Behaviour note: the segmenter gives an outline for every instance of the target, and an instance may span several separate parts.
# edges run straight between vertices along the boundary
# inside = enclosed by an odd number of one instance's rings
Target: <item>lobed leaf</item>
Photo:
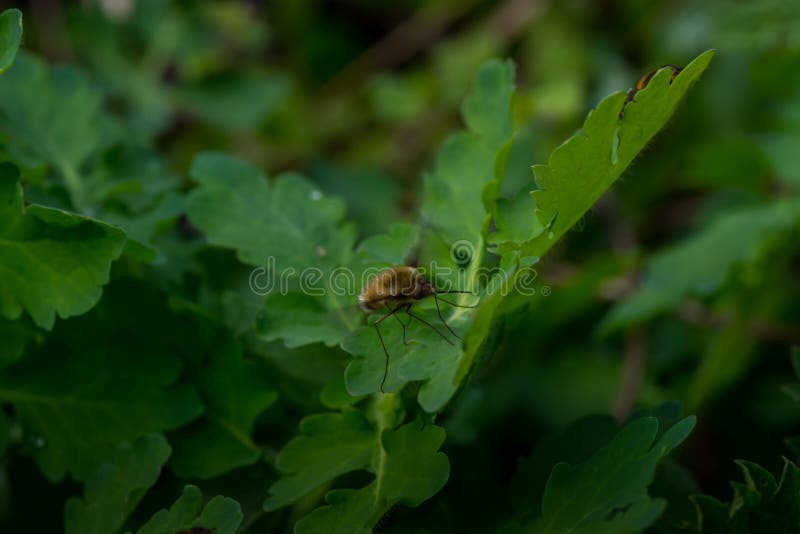
[[[661,69],[650,81],[644,89],[636,93],[635,101],[625,104],[626,95],[620,91],[606,98],[589,114],[580,131],[566,141],[552,153],[546,165],[534,165],[533,170],[538,189],[532,192],[536,209],[527,223],[519,212],[530,206],[521,196],[497,205],[504,245],[498,249],[502,253],[519,248],[523,256],[541,257],[593,206],[602,195],[621,175],[639,153],[665,125],[690,87],[705,70],[713,57],[715,51],[707,51],[696,58],[671,82],[671,69]],[[530,240],[514,243],[509,236],[531,236]]]
[[[144,494],[158,479],[161,469],[172,451],[163,435],[153,434],[141,437],[132,443],[123,443],[118,446],[109,461],[100,465],[87,480],[83,499],[72,498],[67,501],[65,508],[65,530],[67,534],[112,534],[119,531]]]
[[[327,505],[316,509],[296,523],[295,532],[369,532],[386,512],[395,505],[417,506],[439,491],[449,477],[449,463],[446,456],[438,450],[445,438],[444,429],[431,425],[425,425],[419,420],[403,425],[396,429],[392,428],[395,418],[391,395],[376,408],[376,421],[373,426],[360,412],[347,410],[340,414],[324,414],[308,417],[301,422],[302,435],[291,441],[280,453],[276,464],[283,477],[270,488],[270,496],[265,503],[265,509],[272,510],[290,504],[339,476],[357,470],[367,470],[375,476],[371,483],[359,489],[335,490],[326,495]]]
[[[24,206],[18,171],[10,163],[1,163],[0,168],[0,271],[2,278],[0,289],[0,315],[10,319],[17,319],[24,310],[38,326],[49,330],[53,326],[56,314],[63,318],[85,313],[99,300],[102,286],[108,282],[110,265],[122,252],[126,237],[119,229],[95,220],[60,210],[37,205]]]
[[[687,417],[671,427],[656,440],[659,425],[656,417],[643,417],[625,425],[609,443],[584,462],[574,466],[559,462],[553,469],[542,496],[541,516],[525,528],[531,532],[604,532],[608,533],[640,531],[651,525],[658,517],[666,504],[663,500],[649,498],[646,488],[652,483],[657,464],[687,437],[695,423],[695,417]]]
[[[746,484],[733,483],[735,495],[731,503],[722,503],[715,498],[707,495],[692,496],[697,515],[696,531],[700,533],[728,533],[743,534],[751,532],[794,532],[800,530],[800,469],[791,461],[784,459],[783,473],[778,483],[771,473],[755,463],[740,460],[736,462],[742,470]]]
[[[192,532],[192,529],[206,529],[216,534],[235,534],[243,519],[243,515],[240,506],[235,500],[217,495],[204,506],[201,492],[196,486],[188,485],[183,488],[182,494],[168,510],[161,510],[155,513],[147,523],[137,530],[137,534],[174,534],[178,532]]]

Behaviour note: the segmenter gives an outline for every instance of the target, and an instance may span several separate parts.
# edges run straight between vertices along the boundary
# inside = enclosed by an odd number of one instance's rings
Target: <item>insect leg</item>
[[[436,298],[437,299],[439,299],[443,302],[452,306],[462,308],[477,308],[478,306],[477,304],[473,305],[463,305],[452,302],[442,298],[435,294]]]
[[[403,329],[403,341],[404,345],[408,345],[408,343],[406,337],[406,332],[407,326],[411,325],[410,324],[410,320],[408,325],[403,322],[400,318],[399,314],[395,314],[394,316],[400,323]],[[399,310],[401,308],[405,306],[401,305],[395,311]],[[388,304],[387,307],[388,309]]]
[[[430,328],[451,345],[453,345],[452,341],[451,341],[443,334],[431,324],[427,321],[419,316],[412,313],[410,305],[406,307],[406,313],[411,317],[419,321]]]
[[[390,316],[394,315],[399,309],[399,307],[390,311],[379,318],[373,323],[373,325],[378,335],[380,342],[385,354],[385,368],[383,377],[380,386],[380,391],[384,394],[384,387],[388,374],[389,354],[384,341],[382,335],[378,326],[381,322]]]
[[[452,334],[458,339],[463,341],[463,339],[448,325],[443,316],[440,309],[438,297],[436,294],[433,295],[438,315],[441,321],[450,332]],[[443,302],[448,302],[447,300]]]

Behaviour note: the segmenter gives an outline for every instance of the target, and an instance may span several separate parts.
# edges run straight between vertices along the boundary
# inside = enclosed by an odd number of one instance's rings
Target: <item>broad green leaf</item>
[[[0,16],[0,74],[6,71],[14,61],[20,44],[23,29],[22,22],[22,13],[17,9],[9,9],[4,11]]]
[[[204,506],[201,492],[196,486],[186,485],[179,499],[167,510],[161,510],[155,513],[147,523],[138,530],[136,534],[174,534],[178,532],[192,532],[192,529],[207,529],[215,534],[235,534],[243,518],[241,507],[235,500],[217,495]]]
[[[195,157],[190,172],[192,179],[200,185],[190,193],[188,200],[188,213],[191,220],[206,236],[210,244],[236,250],[238,257],[243,263],[254,266],[269,266],[268,258],[274,258],[274,268],[280,271],[293,268],[296,276],[307,267],[335,266],[350,254],[355,237],[351,227],[343,226],[344,206],[340,200],[326,197],[308,181],[298,175],[290,174],[281,175],[270,184],[261,171],[246,162],[218,153],[203,153]]]
[[[290,347],[319,341],[335,344],[354,324],[355,287],[346,295],[336,294],[332,273],[334,269],[350,265],[355,236],[354,227],[343,224],[344,206],[340,200],[326,197],[308,181],[297,175],[281,175],[271,185],[258,169],[247,163],[221,154],[207,153],[196,157],[191,170],[192,178],[201,185],[189,194],[188,213],[193,223],[204,233],[210,244],[236,250],[238,257],[243,263],[265,269],[262,273],[254,272],[262,294],[272,294],[274,315],[260,324],[259,331],[268,339],[284,338]],[[302,325],[282,313],[294,307],[296,298],[302,300],[309,315],[327,316],[326,308],[336,320],[321,320],[327,325],[316,327],[317,319],[305,321]],[[299,290],[319,298],[309,299],[286,292]],[[343,310],[342,305],[351,305],[351,310]],[[337,329],[336,324],[346,327]]]
[[[234,468],[255,463],[262,455],[262,451],[252,438],[253,427],[258,416],[276,401],[277,395],[270,386],[266,369],[259,360],[243,359],[240,346],[233,340],[229,339],[213,353],[207,366],[197,381],[206,409],[204,418],[178,433],[171,439],[175,452],[170,465],[182,478],[211,478],[222,474]]]
[[[348,324],[343,317],[349,320],[351,315],[337,308],[332,310],[327,308],[324,299],[299,292],[295,292],[284,295],[276,294],[268,297],[264,304],[264,308],[255,324],[260,337],[266,341],[281,339],[287,347],[293,348],[319,342],[332,346],[340,341],[344,332],[348,332]]]
[[[0,167],[0,271],[2,278],[0,285],[0,315],[10,319],[17,319],[23,311],[27,312],[39,327],[52,329],[56,314],[63,318],[81,314],[87,311],[100,299],[102,285],[107,284],[111,262],[119,256],[126,239],[123,232],[104,223],[68,212],[37,205],[24,206],[17,168],[4,162]]]
[[[708,534],[726,533],[745,534],[752,532],[797,532],[800,528],[800,469],[791,461],[785,459],[781,479],[777,482],[771,473],[755,463],[740,460],[736,462],[743,472],[745,484],[733,483],[735,494],[730,504],[723,503],[710,496],[704,495],[692,496],[697,512],[697,532]]]
[[[396,417],[393,412],[392,397],[388,396],[376,409],[376,421],[373,425],[359,412],[347,410],[341,414],[324,414],[307,417],[301,424],[302,435],[291,441],[280,453],[276,464],[283,477],[271,487],[265,508],[271,510],[290,504],[341,475],[358,470],[367,470],[375,476],[370,484],[356,490],[334,490],[326,496],[327,504],[301,519],[295,527],[295,532],[368,532],[393,505],[417,506],[439,491],[449,477],[449,462],[443,453],[437,452],[445,438],[444,429],[431,425],[425,425],[419,420],[394,428]]]
[[[555,465],[547,483],[542,500],[542,515],[525,530],[538,533],[631,532],[643,530],[655,521],[666,504],[663,500],[649,498],[647,488],[652,482],[657,464],[687,437],[695,423],[695,417],[688,417],[669,428],[656,442],[658,419],[651,417],[645,417],[626,424],[609,443],[583,463],[573,466],[563,463]]]
[[[27,167],[45,163],[55,168],[63,179],[76,211],[87,214],[91,209],[89,195],[81,173],[82,164],[102,146],[106,146],[113,137],[110,119],[102,113],[100,95],[81,72],[73,68],[61,67],[51,69],[41,60],[22,53],[0,81],[0,130],[6,133],[9,139],[8,150],[13,160]]]
[[[68,472],[77,479],[85,480],[100,462],[108,458],[117,443],[134,440],[147,433],[174,429],[197,417],[203,408],[191,387],[174,385],[181,372],[181,362],[166,350],[142,352],[121,345],[110,352],[105,345],[65,353],[56,347],[47,347],[42,354],[27,357],[0,377],[0,399],[13,405],[17,419],[35,439],[32,454],[46,476],[53,481],[59,480]]]
[[[541,256],[577,222],[618,178],[653,137],[664,127],[691,86],[705,70],[714,55],[714,51],[708,51],[695,58],[672,82],[670,69],[662,69],[652,78],[646,88],[636,93],[635,101],[625,105],[626,93],[616,93],[602,100],[589,115],[580,131],[557,148],[551,155],[546,165],[535,165],[533,169],[538,190],[533,192],[536,208],[530,229],[516,228],[515,233],[538,232],[537,236],[519,245],[523,256]],[[513,217],[512,213],[507,213],[505,217]],[[624,115],[619,117],[624,105]]]
[[[112,457],[97,468],[87,480],[83,499],[73,498],[67,501],[65,509],[65,530],[67,534],[113,534],[119,530],[146,492],[158,479],[161,469],[170,454],[170,448],[165,438],[160,434],[144,435],[132,443],[122,443],[115,450]]]
[[[675,307],[689,297],[705,297],[717,291],[736,267],[756,261],[771,244],[797,227],[800,222],[800,202],[794,199],[788,199],[765,206],[738,211],[720,216],[702,230],[673,247],[664,249],[649,259],[645,267],[644,278],[640,289],[614,308],[604,322],[604,328],[609,329],[648,319],[656,314]]]

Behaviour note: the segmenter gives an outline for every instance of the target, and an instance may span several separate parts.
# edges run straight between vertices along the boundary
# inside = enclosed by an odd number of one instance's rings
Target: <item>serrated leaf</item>
[[[562,463],[555,466],[548,481],[542,500],[542,516],[530,526],[530,532],[602,532],[606,533],[640,531],[654,522],[665,505],[663,501],[651,499],[647,494],[647,488],[652,482],[656,467],[663,457],[686,438],[695,424],[695,417],[688,417],[669,428],[657,442],[658,420],[652,417],[644,417],[625,425],[607,446],[598,451],[584,463],[573,466]]]
[[[263,294],[273,294],[278,307],[291,308],[285,299],[304,298],[290,294],[303,288],[305,293],[320,296],[311,305],[312,309],[331,310],[336,320],[319,329],[306,322],[304,328],[288,327],[285,318],[277,317],[275,322],[262,321],[258,329],[268,339],[284,338],[292,347],[317,342],[335,343],[355,324],[353,316],[342,310],[342,306],[355,302],[355,288],[349,295],[339,295],[332,286],[333,279],[330,275],[334,268],[350,265],[355,235],[353,227],[343,223],[344,205],[339,199],[326,197],[308,181],[297,175],[281,175],[271,185],[258,169],[242,161],[221,154],[207,153],[196,156],[190,175],[201,185],[191,192],[188,199],[188,214],[193,223],[204,233],[211,244],[234,249],[242,263],[263,268]]]
[[[308,417],[300,424],[303,435],[291,441],[280,454],[276,465],[284,476],[270,488],[271,495],[265,503],[266,510],[272,510],[294,502],[326,483],[343,474],[357,470],[367,470],[375,475],[374,481],[359,490],[335,490],[327,494],[327,505],[317,509],[296,524],[296,532],[368,532],[393,505],[417,506],[439,491],[449,477],[449,463],[446,456],[438,450],[444,440],[444,429],[417,421],[392,429],[393,414],[380,415],[375,427],[359,412],[347,411],[341,414],[325,414]]]
[[[6,9],[0,16],[0,74],[4,73],[13,63],[17,53],[20,43],[23,29],[22,22],[22,13],[17,9]]]
[[[67,501],[65,509],[65,530],[67,534],[112,534],[118,531],[149,488],[156,482],[163,466],[170,454],[170,448],[166,440],[161,434],[141,436],[136,442],[119,444],[109,461],[100,465],[87,480],[83,499],[72,498]]]
[[[711,534],[722,533],[745,534],[751,532],[795,532],[800,530],[800,469],[792,462],[784,459],[784,468],[779,482],[765,469],[755,463],[744,461],[737,462],[743,473],[746,484],[733,483],[735,494],[730,504],[720,502],[712,497],[704,495],[692,496],[697,514],[698,532]]]
[[[212,498],[203,508],[202,493],[196,486],[186,485],[179,499],[167,510],[161,510],[155,513],[147,523],[138,530],[136,534],[173,534],[202,528],[207,529],[215,534],[235,534],[243,519],[243,515],[240,506],[235,500],[220,496]]]
[[[88,213],[90,209],[89,196],[80,173],[82,164],[99,148],[106,145],[112,137],[110,119],[101,113],[101,98],[81,72],[71,67],[59,67],[51,69],[41,60],[27,54],[20,54],[12,66],[0,80],[0,129],[9,136],[8,152],[15,161],[25,166],[35,166],[44,162],[58,170],[70,195],[74,207],[79,212]]]
[[[180,432],[171,439],[175,453],[170,465],[178,475],[184,478],[211,478],[222,474],[234,468],[252,464],[262,456],[261,448],[252,440],[252,431],[258,416],[276,401],[278,395],[270,386],[266,370],[260,361],[243,359],[241,348],[234,340],[228,339],[212,355],[210,361],[197,381],[206,409],[203,419]]]
[[[243,161],[218,153],[204,153],[195,157],[189,175],[200,185],[188,196],[188,214],[193,224],[204,233],[211,244],[236,250],[238,258],[245,264],[256,266],[267,266],[269,257],[274,258],[277,271],[292,268],[299,274],[304,268],[342,264],[339,260],[349,254],[355,238],[352,228],[341,226],[346,208],[339,199],[326,197],[308,181],[298,175],[290,174],[281,175],[270,184],[259,169]]]
[[[17,168],[8,163],[1,163],[0,168],[0,270],[2,277],[0,284],[0,314],[10,319],[17,319],[24,309],[37,325],[46,329],[52,328],[56,314],[63,318],[81,314],[87,311],[99,300],[102,286],[108,282],[110,265],[121,253],[125,240],[123,231],[95,220],[60,210],[37,205],[24,206]]]
[[[67,355],[53,348],[26,358],[6,372],[0,379],[0,399],[13,404],[17,420],[36,440],[32,454],[46,476],[53,481],[59,480],[68,472],[80,480],[85,480],[100,462],[108,458],[117,443],[133,440],[147,433],[174,429],[199,415],[203,407],[194,391],[188,386],[173,386],[181,371],[181,362],[173,355],[160,351],[138,353],[121,346],[111,355],[104,346],[93,348],[88,347]]]
[[[553,466],[561,462],[574,465],[586,461],[590,455],[608,443],[618,431],[618,423],[610,416],[597,416],[584,417],[571,424],[562,432],[542,440],[529,457],[520,460],[511,487],[511,494],[516,509],[536,514],[540,513],[540,503],[549,476]]]
[[[587,118],[580,131],[557,148],[551,155],[546,165],[535,165],[533,169],[538,190],[532,192],[536,203],[535,217],[543,230],[534,238],[520,245],[523,255],[540,257],[585,214],[624,171],[638,154],[665,125],[690,87],[705,70],[713,57],[715,51],[707,51],[696,58],[671,82],[671,69],[661,69],[650,81],[644,89],[636,93],[635,101],[625,105],[626,93],[616,93],[602,100]],[[624,105],[624,116],[619,117]]]

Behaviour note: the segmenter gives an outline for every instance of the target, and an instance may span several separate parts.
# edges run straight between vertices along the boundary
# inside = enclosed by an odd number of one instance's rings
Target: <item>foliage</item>
[[[795,11],[778,2],[611,2],[601,10],[593,2],[346,2],[140,2],[57,3],[48,17],[35,6],[0,12],[0,475],[0,530],[80,533],[435,532],[790,532],[800,529],[797,428],[800,366],[798,315],[799,176],[795,149],[800,131],[800,49]],[[397,265],[415,265],[441,294],[414,303],[410,314],[398,309],[358,310],[358,293],[373,274]],[[683,69],[658,68],[634,94],[625,91],[650,68],[670,63]],[[729,503],[725,487],[737,464],[744,474]],[[771,473],[784,455],[781,478]]]

